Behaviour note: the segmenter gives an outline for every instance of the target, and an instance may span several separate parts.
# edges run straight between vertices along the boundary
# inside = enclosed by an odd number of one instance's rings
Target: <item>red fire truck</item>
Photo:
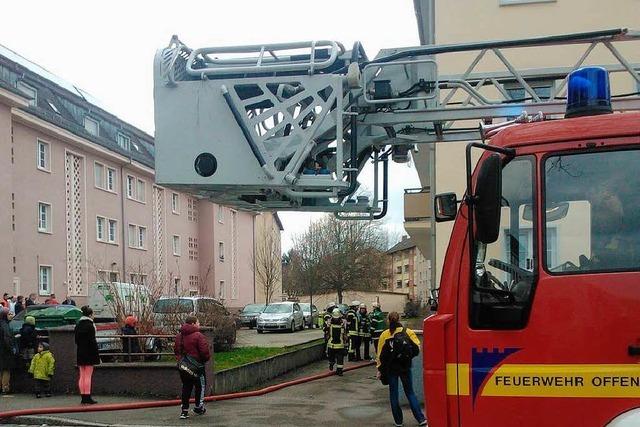
[[[429,426],[640,426],[640,171],[640,113],[608,114],[607,76],[603,69],[581,69],[570,76],[566,119],[510,126],[496,133],[487,145],[475,143],[467,146],[467,193],[461,202],[451,193],[436,196],[436,220],[456,220],[442,270],[438,312],[424,321],[423,379]],[[471,150],[485,150],[475,170],[471,175]]]

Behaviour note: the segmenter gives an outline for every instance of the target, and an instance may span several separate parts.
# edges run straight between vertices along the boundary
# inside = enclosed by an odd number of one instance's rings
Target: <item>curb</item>
[[[24,425],[51,426],[88,427],[157,427],[157,425],[142,425],[112,424],[97,423],[88,421],[80,421],[76,419],[48,416],[21,416],[6,420],[3,420],[0,424],[20,424]],[[163,427],[172,427],[170,426],[164,425]]]

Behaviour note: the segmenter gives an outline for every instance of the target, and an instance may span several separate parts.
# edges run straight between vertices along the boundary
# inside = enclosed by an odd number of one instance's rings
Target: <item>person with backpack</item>
[[[388,317],[389,327],[381,334],[377,351],[377,378],[381,380],[383,384],[389,386],[390,403],[395,426],[403,426],[403,414],[399,402],[399,392],[398,385],[401,381],[406,396],[411,408],[413,415],[420,426],[426,426],[427,422],[413,389],[413,380],[411,370],[412,359],[420,353],[420,341],[412,330],[403,326],[399,321],[400,315],[396,312],[391,312]]]
[[[336,373],[339,377],[343,375],[344,364],[345,346],[347,338],[346,331],[346,325],[339,308],[333,308],[328,325],[328,339],[327,348],[329,363],[329,368],[332,372],[335,364],[336,369]]]

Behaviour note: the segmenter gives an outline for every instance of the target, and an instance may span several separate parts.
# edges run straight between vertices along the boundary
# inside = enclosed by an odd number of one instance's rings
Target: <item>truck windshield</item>
[[[551,156],[545,160],[545,237],[545,266],[552,273],[558,274],[587,271],[604,271],[637,270],[640,265],[640,199],[638,190],[640,182],[637,166],[640,162],[640,150],[624,150]]]
[[[194,312],[194,306],[193,301],[186,299],[170,298],[172,299],[163,299],[159,300],[154,304],[153,311],[155,313],[159,313],[163,314],[170,313],[190,313]]]

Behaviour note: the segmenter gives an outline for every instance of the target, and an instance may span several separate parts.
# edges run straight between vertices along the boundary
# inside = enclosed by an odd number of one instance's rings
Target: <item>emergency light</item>
[[[571,72],[568,77],[568,88],[567,105],[565,117],[569,118],[590,115],[612,113],[608,73],[603,67],[584,67]]]

